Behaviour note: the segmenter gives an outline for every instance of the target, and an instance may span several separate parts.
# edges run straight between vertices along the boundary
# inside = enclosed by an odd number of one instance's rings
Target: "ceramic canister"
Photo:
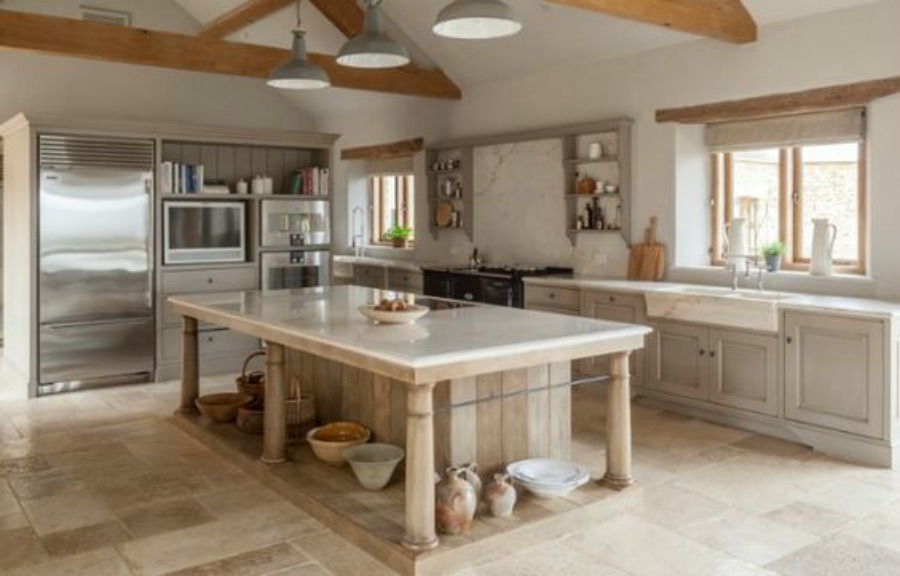
[[[485,490],[484,500],[491,514],[496,517],[507,517],[511,516],[517,500],[517,494],[515,489],[509,482],[509,475],[504,473],[498,473],[494,475],[493,479],[487,486]]]

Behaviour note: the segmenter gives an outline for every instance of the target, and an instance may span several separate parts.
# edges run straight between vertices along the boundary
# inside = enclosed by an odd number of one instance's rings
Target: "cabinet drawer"
[[[528,285],[525,290],[526,306],[528,308],[540,306],[549,306],[555,308],[564,308],[578,310],[580,309],[580,289],[537,286]]]
[[[259,339],[229,330],[219,330],[200,331],[198,335],[199,345],[199,352],[201,357],[220,356],[235,354],[247,354],[259,348]],[[180,359],[182,336],[181,329],[177,327],[162,329],[160,347],[162,363]]]
[[[385,287],[385,268],[382,266],[354,265],[354,284],[366,287],[380,289]]]
[[[423,273],[399,268],[388,268],[388,288],[394,290],[417,292],[422,292],[423,288]]]
[[[182,271],[164,271],[162,277],[162,294],[167,295],[203,292],[214,292],[240,290],[253,290],[257,288],[256,273],[255,268],[246,267],[242,268],[230,268]]]

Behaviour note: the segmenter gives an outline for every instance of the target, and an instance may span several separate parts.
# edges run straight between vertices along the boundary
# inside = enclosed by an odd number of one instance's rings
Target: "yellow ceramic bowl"
[[[344,464],[343,452],[348,448],[368,442],[371,437],[371,431],[360,423],[338,421],[310,430],[306,437],[316,456],[324,462],[331,464]]]

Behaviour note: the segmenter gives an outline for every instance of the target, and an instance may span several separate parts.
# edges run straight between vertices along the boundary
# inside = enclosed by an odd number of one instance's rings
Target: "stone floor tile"
[[[65,556],[112,546],[132,539],[119,522],[111,521],[53,533],[40,537],[44,547],[52,557]]]
[[[130,509],[120,516],[121,521],[132,536],[137,539],[191,527],[210,522],[215,521],[215,517],[193,499],[187,498],[156,503]]]
[[[782,576],[896,576],[900,571],[900,554],[879,546],[874,546],[848,536],[839,535],[807,547],[787,556],[768,566]]]
[[[26,527],[30,525],[28,518],[21,510],[0,516],[0,533],[10,530]]]
[[[284,501],[279,495],[267,488],[259,485],[249,485],[236,488],[212,492],[197,496],[196,500],[208,510],[220,518],[224,518],[236,514],[242,514],[251,509]]]
[[[326,526],[306,513],[291,504],[284,501],[257,507],[248,508],[245,513],[226,516],[222,521],[240,527],[253,533],[255,537],[263,541],[269,542],[302,538],[328,532]]]
[[[853,521],[853,517],[803,502],[794,503],[772,511],[766,514],[765,518],[796,528],[821,537],[829,535]]]
[[[544,576],[555,574],[570,576],[627,576],[626,573],[599,560],[556,542],[552,542],[526,549],[521,552],[487,564],[476,566],[470,570],[476,576],[505,576],[513,574],[517,576]]]
[[[37,564],[47,559],[47,554],[31,526],[0,532],[0,573],[17,568]]]
[[[14,492],[6,480],[0,477],[0,515],[14,514],[20,511],[19,503]]]
[[[93,489],[82,489],[47,497],[23,501],[22,504],[29,519],[37,534],[44,535],[69,530],[116,520],[115,516],[98,494]]]
[[[290,570],[304,566],[316,566],[310,563],[310,558],[295,547],[283,542],[275,545],[247,552],[212,562],[169,573],[167,576],[267,576],[271,574],[291,574]]]
[[[25,474],[44,471],[51,468],[51,464],[44,456],[33,454],[26,456],[0,460],[0,478],[21,474]]]
[[[265,576],[338,576],[327,570],[317,563],[307,563],[282,570],[266,574]]]
[[[43,498],[53,496],[67,492],[86,488],[84,481],[62,470],[52,469],[41,472],[11,477],[9,481],[10,486],[20,499],[27,500]]]
[[[156,504],[190,497],[190,493],[181,478],[174,474],[155,471],[143,471],[138,474],[104,482],[100,482],[97,488],[109,507],[118,514],[138,506]]]
[[[762,517],[734,510],[712,519],[694,524],[680,531],[683,535],[712,548],[717,549],[757,565],[764,565],[774,561],[783,556],[816,542],[818,538],[811,534]]]
[[[292,540],[291,543],[319,563],[327,570],[337,576],[354,575],[377,576],[396,576],[394,572],[371,556],[365,553],[334,533],[327,532],[303,538]]]
[[[97,550],[29,566],[11,572],[6,576],[133,576],[123,560],[114,549],[110,548]]]
[[[857,480],[848,480],[825,487],[810,493],[802,498],[803,502],[813,504],[823,508],[855,517],[861,517],[882,507],[900,498],[900,491],[893,490]]]
[[[274,544],[268,537],[260,538],[252,531],[244,529],[237,525],[226,524],[221,522],[213,522],[197,526],[129,542],[119,545],[118,549],[134,572],[140,576],[158,576],[187,568],[212,562]]]
[[[642,518],[657,523],[667,528],[676,530],[698,522],[721,516],[728,511],[729,507],[719,502],[669,484],[665,484],[648,488],[645,495],[644,510],[636,515]]]

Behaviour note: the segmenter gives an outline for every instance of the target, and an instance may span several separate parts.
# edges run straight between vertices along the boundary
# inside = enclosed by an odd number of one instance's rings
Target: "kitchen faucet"
[[[355,257],[361,257],[365,255],[365,224],[366,210],[361,206],[354,206],[352,213],[352,229],[353,233],[352,242],[355,252]],[[359,216],[359,227],[357,227],[357,216]]]
[[[744,267],[744,278],[750,278],[751,265],[756,268],[757,274],[757,290],[764,293],[764,273],[767,269],[760,264],[759,257],[755,256],[747,256],[729,255],[730,261],[727,267],[731,273],[731,287],[733,291],[737,291],[739,287],[739,276],[740,262],[743,261]]]

